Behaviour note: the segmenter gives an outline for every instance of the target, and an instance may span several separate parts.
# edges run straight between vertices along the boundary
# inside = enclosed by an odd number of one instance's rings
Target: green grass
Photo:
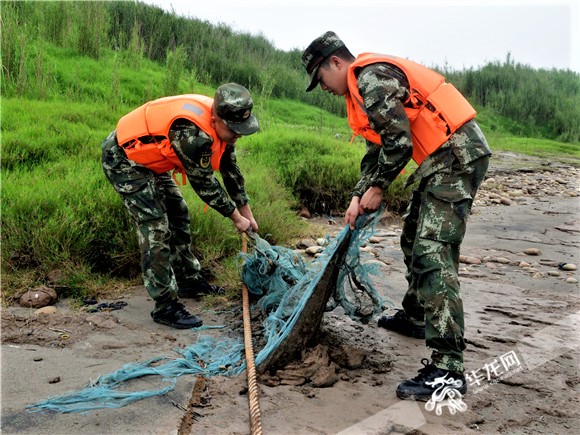
[[[60,286],[61,294],[74,297],[101,294],[123,285],[140,282],[139,255],[135,233],[121,199],[104,177],[100,164],[100,145],[122,115],[149,100],[162,96],[168,79],[167,66],[130,50],[101,47],[99,60],[81,54],[71,45],[57,46],[32,32],[24,33],[27,27],[7,14],[3,4],[3,21],[13,27],[3,27],[3,57],[1,114],[2,188],[2,297],[10,297],[29,287],[42,283]],[[240,139],[237,148],[238,160],[244,174],[253,212],[260,227],[260,234],[273,244],[290,246],[301,237],[323,235],[322,229],[307,224],[295,215],[299,207],[304,204],[314,212],[336,216],[342,214],[349,200],[349,193],[358,180],[360,161],[366,148],[360,138],[350,145],[351,133],[346,119],[319,107],[345,107],[341,100],[315,91],[304,98],[317,106],[294,100],[298,88],[304,95],[304,75],[279,60],[260,69],[259,62],[249,58],[219,73],[230,80],[255,72],[249,86],[254,99],[254,112],[260,121],[260,133]],[[191,211],[193,248],[203,267],[231,289],[240,288],[237,257],[241,247],[240,236],[229,219],[210,209],[204,213],[204,205],[188,184],[180,187]],[[501,116],[495,111],[486,108],[479,110],[478,119],[493,151],[507,151],[537,155],[547,158],[580,158],[579,144],[527,137],[526,124]],[[170,67],[177,93],[196,93],[214,95],[216,70],[203,70],[201,63]],[[403,189],[406,173],[394,182],[385,200],[390,210],[400,211],[406,203],[409,192]],[[10,7],[30,12],[31,2],[7,3]],[[265,50],[264,56],[274,58],[266,41],[258,41],[256,47]],[[212,52],[205,52],[201,58],[229,64]],[[114,3],[113,8],[132,10],[131,2]],[[53,23],[42,19],[42,10],[38,10],[36,32],[41,23]],[[293,64],[299,64],[296,52],[290,52]],[[275,79],[286,76],[288,87]],[[55,12],[67,5],[54,3]],[[411,161],[407,174],[416,166]],[[48,7],[42,1],[35,6]],[[226,44],[223,34],[219,44]],[[242,66],[252,63],[251,70]],[[23,13],[24,20],[31,14]]]
[[[478,109],[477,121],[483,130],[493,152],[494,151],[501,151],[525,154],[541,157],[570,161],[573,163],[580,164],[580,144],[576,143],[570,143],[535,137],[527,137],[521,125],[511,119],[502,116],[487,109]],[[519,130],[521,134],[513,134]]]

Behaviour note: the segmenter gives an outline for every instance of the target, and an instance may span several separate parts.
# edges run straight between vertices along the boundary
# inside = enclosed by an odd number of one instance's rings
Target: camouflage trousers
[[[407,315],[419,323],[424,321],[426,326],[426,344],[432,351],[432,363],[441,368],[463,372],[464,328],[464,314],[458,275],[460,249],[466,230],[466,222],[470,212],[474,198],[488,168],[489,156],[484,156],[467,165],[462,165],[455,159],[452,165],[422,179],[419,185],[413,192],[412,198],[404,216],[404,223],[401,238],[401,245],[407,270],[406,276],[409,286],[402,305]]]
[[[117,143],[115,131],[102,144],[102,167],[107,178],[121,197],[132,218],[136,229],[141,256],[141,266],[144,285],[155,304],[154,313],[177,299],[177,290],[180,283],[185,286],[188,281],[198,278],[200,270],[200,264],[191,251],[191,240],[189,211],[180,191],[169,173],[158,174],[128,159],[123,150]]]

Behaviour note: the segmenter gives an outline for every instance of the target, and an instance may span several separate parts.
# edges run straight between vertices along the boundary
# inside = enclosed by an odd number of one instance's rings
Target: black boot
[[[190,314],[181,303],[175,301],[167,306],[156,312],[151,314],[154,322],[172,327],[176,329],[186,329],[198,327],[203,324],[202,320],[196,315]]]
[[[225,295],[225,289],[219,286],[215,285],[210,285],[204,278],[200,278],[196,280],[191,280],[186,283],[182,285],[178,285],[178,294],[179,298],[198,298],[209,295]]]
[[[423,401],[427,401],[432,397],[434,392],[439,388],[445,386],[457,391],[463,395],[467,393],[467,386],[465,377],[463,373],[451,371],[439,368],[433,364],[429,364],[429,360],[423,359],[421,362],[424,366],[416,377],[410,380],[407,380],[398,385],[396,393],[398,398],[403,399],[407,399]],[[438,382],[433,385],[426,384],[434,382],[436,378],[445,378],[444,382]]]
[[[404,310],[398,310],[394,316],[382,316],[378,321],[378,326],[393,331],[397,332],[410,337],[421,339],[425,339],[425,325],[420,326],[411,321],[411,320],[407,315]]]

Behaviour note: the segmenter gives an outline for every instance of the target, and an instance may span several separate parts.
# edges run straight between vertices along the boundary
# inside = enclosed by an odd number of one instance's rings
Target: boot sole
[[[405,329],[396,328],[390,327],[379,319],[378,326],[385,329],[389,331],[395,332],[408,337],[413,338],[425,340],[425,335],[424,331],[420,331]]]
[[[404,393],[397,390],[396,394],[399,399],[406,400],[410,400],[426,402],[433,396],[431,394],[427,396],[411,394]]]
[[[201,321],[198,323],[191,325],[182,325],[173,323],[159,319],[152,318],[154,319],[152,320],[156,323],[171,327],[175,329],[189,329],[199,327],[203,325],[203,322]]]
[[[412,400],[426,402],[430,400],[432,396],[432,393],[428,395],[419,395],[406,393],[398,390],[397,389],[396,394],[399,399],[406,400]],[[467,388],[464,385],[459,391],[463,397],[467,392]]]

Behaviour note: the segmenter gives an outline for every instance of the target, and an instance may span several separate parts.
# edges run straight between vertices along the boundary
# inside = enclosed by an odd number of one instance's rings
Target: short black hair
[[[354,61],[356,59],[355,57],[346,46],[343,46],[332,53],[321,63],[320,67],[328,68],[330,61],[331,56],[336,56],[342,59],[343,60],[350,62]]]

